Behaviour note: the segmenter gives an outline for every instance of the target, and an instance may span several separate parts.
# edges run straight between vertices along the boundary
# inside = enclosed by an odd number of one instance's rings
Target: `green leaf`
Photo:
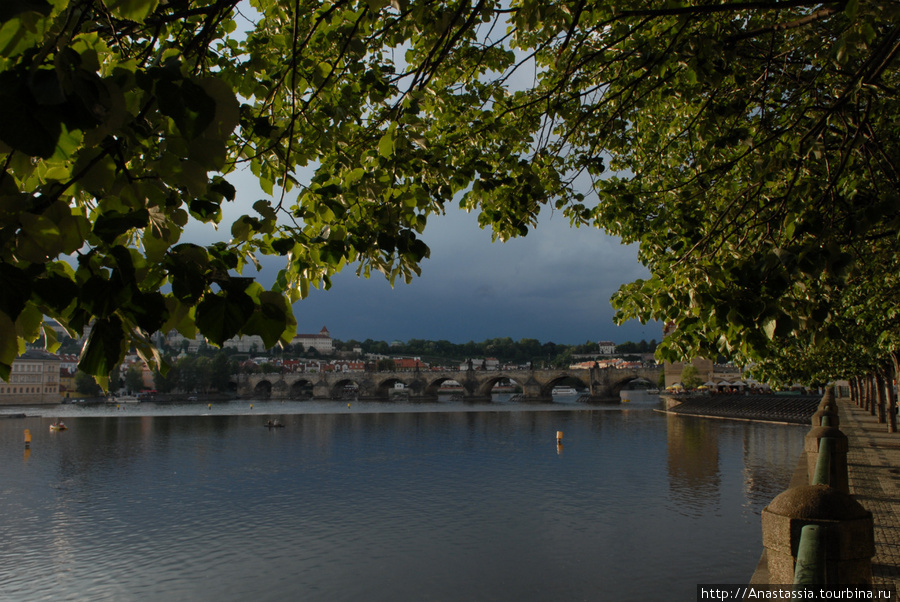
[[[30,213],[24,213],[20,215],[21,229],[16,240],[16,254],[19,259],[35,263],[42,263],[62,252],[61,241],[61,234],[57,225],[50,219],[42,215],[37,215]]]
[[[378,151],[381,156],[385,158],[390,158],[394,152],[394,141],[393,132],[389,131],[380,138],[378,145]]]
[[[116,238],[134,228],[143,228],[147,226],[149,222],[149,213],[147,209],[139,209],[139,210],[124,214],[118,211],[108,211],[98,216],[94,223],[93,232],[96,235],[102,240],[108,243],[112,243]]]
[[[169,79],[162,79],[157,82],[157,90],[160,112],[172,118],[182,135],[189,140],[199,137],[213,120],[216,114],[216,103],[200,86],[190,80],[183,80],[179,82]]]
[[[0,263],[0,281],[2,285],[0,289],[0,311],[10,319],[15,320],[24,308],[31,295],[31,279],[25,271],[7,263]]]
[[[17,355],[18,346],[17,341],[17,336],[14,321],[4,312],[0,310],[0,378],[8,382],[11,370],[11,366]]]
[[[147,333],[154,333],[158,331],[168,318],[168,312],[163,295],[155,291],[154,292],[133,294],[130,303],[123,311],[127,311],[133,318],[138,327]]]
[[[777,321],[775,317],[770,316],[764,319],[762,324],[763,330],[769,340],[773,340],[775,335],[777,325]]]
[[[0,7],[0,22],[4,22],[24,12],[34,12],[45,16],[49,15],[52,7],[46,0],[4,0]]]
[[[63,275],[49,273],[33,280],[33,290],[39,301],[49,309],[61,313],[75,301],[79,298],[79,288],[73,280]]]
[[[208,285],[207,271],[209,267],[209,257],[205,249],[196,245],[182,244],[172,249],[166,261],[166,266],[171,277],[172,291],[175,297],[183,302],[192,304],[201,298]]]
[[[51,353],[55,353],[61,347],[61,343],[57,338],[56,330],[45,324],[42,328],[42,332],[44,337],[46,350]]]
[[[156,9],[159,0],[107,0],[106,4],[112,13],[120,18],[138,22],[142,22]]]
[[[79,358],[78,368],[85,373],[96,376],[108,376],[125,355],[125,334],[121,320],[117,316],[113,315],[108,317],[95,320]]]
[[[56,150],[62,127],[61,122],[62,113],[58,107],[46,107],[38,105],[27,90],[12,72],[2,72],[0,76],[0,115],[16,117],[0,119],[0,139],[11,147],[28,155],[47,159],[53,156]]]
[[[196,309],[196,324],[200,331],[214,344],[221,347],[226,341],[239,333],[254,312],[255,306],[251,298],[243,293],[206,295]]]
[[[261,337],[266,348],[274,347],[282,337],[288,325],[288,315],[292,316],[282,296],[272,291],[264,291],[259,294],[259,306],[242,330],[246,334],[255,334]]]

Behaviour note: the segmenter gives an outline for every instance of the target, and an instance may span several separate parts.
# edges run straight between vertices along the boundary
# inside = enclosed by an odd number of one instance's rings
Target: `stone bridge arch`
[[[552,369],[548,370],[458,371],[291,373],[281,375],[243,374],[234,377],[239,395],[266,399],[271,397],[297,399],[307,395],[311,385],[313,397],[323,399],[343,399],[348,387],[353,388],[359,400],[387,400],[395,383],[403,382],[411,400],[436,400],[442,383],[452,380],[460,384],[463,399],[471,401],[490,401],[493,387],[505,378],[521,386],[524,400],[552,402],[552,388],[568,379],[579,383],[590,391],[590,399],[595,402],[618,401],[620,391],[629,383],[639,379],[645,379],[653,383],[658,379],[659,367],[627,369],[601,369],[596,367],[589,370]]]
[[[344,373],[342,372],[331,375],[321,375],[321,377],[314,386],[314,393],[316,397],[328,399],[337,400],[357,398],[361,399],[370,396],[366,387],[356,378],[350,373]]]
[[[521,388],[525,387],[522,376],[506,371],[500,371],[498,372],[486,372],[482,377],[475,380],[476,385],[472,387],[470,393],[476,397],[486,399],[491,399],[494,387],[506,381],[516,385]],[[461,383],[465,389],[466,385]]]
[[[552,379],[543,386],[541,392],[542,397],[547,397],[552,398],[553,389],[558,386],[562,386],[574,380],[585,392],[589,394],[591,387],[591,381],[587,371],[580,370],[586,374],[579,374],[574,371],[567,375],[562,375]]]
[[[267,399],[272,396],[273,388],[273,383],[266,379],[262,379],[257,382],[253,388],[254,395],[262,399]]]
[[[315,381],[310,378],[298,378],[290,385],[289,394],[290,399],[294,399],[305,400],[314,398],[314,391]]]
[[[458,375],[454,378],[446,374],[441,375],[430,379],[425,386],[424,391],[426,397],[437,399],[441,388],[446,382],[454,382],[465,388],[461,381],[462,377]]]

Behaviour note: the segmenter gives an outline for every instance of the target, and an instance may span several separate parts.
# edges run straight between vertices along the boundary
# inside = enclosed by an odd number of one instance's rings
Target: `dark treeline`
[[[558,365],[566,365],[581,356],[599,357],[600,353],[598,343],[589,341],[578,345],[567,345],[550,342],[542,343],[536,339],[527,338],[516,341],[508,337],[490,339],[480,342],[455,343],[445,340],[434,341],[419,339],[411,339],[406,342],[389,343],[370,339],[361,342],[356,340],[334,341],[335,349],[342,353],[352,353],[354,349],[361,349],[363,354],[377,354],[391,356],[414,356],[431,363],[461,362],[471,358],[496,358],[502,363],[524,364],[530,362]],[[655,340],[648,342],[643,340],[638,343],[627,342],[617,346],[616,353],[620,355],[648,353],[653,351],[657,344]]]

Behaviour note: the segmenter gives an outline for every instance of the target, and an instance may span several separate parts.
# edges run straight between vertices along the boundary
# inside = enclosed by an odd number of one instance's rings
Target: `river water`
[[[4,408],[3,413],[25,412],[29,418],[0,420],[0,600],[211,600],[217,602],[252,600],[390,601],[403,600],[694,600],[697,583],[739,583],[748,581],[761,553],[760,510],[789,484],[807,428],[665,415],[654,411],[655,403],[640,400],[623,406],[434,403],[252,402],[214,404]],[[49,423],[64,415],[68,431],[49,432]],[[283,421],[285,428],[265,429],[269,417]],[[29,450],[22,443],[25,428],[33,438]]]

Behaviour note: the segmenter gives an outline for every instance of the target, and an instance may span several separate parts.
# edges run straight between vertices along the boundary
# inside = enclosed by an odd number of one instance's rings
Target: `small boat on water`
[[[50,424],[49,429],[51,432],[54,431],[63,431],[68,429],[68,427],[61,421],[59,422]]]
[[[284,424],[279,421],[275,420],[276,421],[270,420],[263,425],[267,428],[284,428],[285,426]]]
[[[114,403],[118,404],[125,403],[139,403],[141,400],[137,396],[131,395],[124,395],[112,397],[107,399],[107,403]]]
[[[552,389],[552,396],[573,396],[579,394],[575,388],[568,386],[557,386]]]

